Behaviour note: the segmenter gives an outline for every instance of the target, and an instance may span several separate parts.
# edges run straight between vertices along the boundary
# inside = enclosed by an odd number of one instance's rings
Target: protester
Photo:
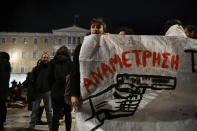
[[[131,28],[125,27],[121,27],[118,32],[119,35],[134,35],[135,34],[133,29]]]
[[[6,100],[8,95],[9,87],[9,83],[11,68],[9,60],[10,58],[8,53],[4,52],[0,52],[0,84],[1,82],[0,91],[0,130],[3,130],[4,128],[4,122],[6,121],[7,109],[6,104]]]
[[[71,106],[65,103],[64,100],[64,94],[66,82],[66,75],[70,74],[72,64],[71,59],[71,54],[67,48],[66,46],[63,46],[59,48],[56,53],[54,59],[52,59],[49,65],[49,80],[52,91],[51,93],[53,110],[52,129],[52,131],[58,131],[59,127],[59,121],[61,118],[62,110],[60,109],[64,108],[65,122],[66,131],[70,131],[71,129],[72,118],[71,115]]]
[[[48,73],[49,55],[47,54],[43,54],[41,58],[41,62],[33,69],[31,74],[30,77],[30,81],[29,85],[30,91],[32,96],[31,96],[34,101],[33,100],[33,104],[32,111],[31,120],[29,124],[29,128],[34,129],[36,124],[36,122],[38,118],[38,114],[40,106],[41,99],[43,99],[44,103],[44,107],[46,112],[47,121],[49,129],[49,131],[51,131],[52,119],[52,107],[51,94],[51,90],[48,84]]]
[[[28,110],[32,110],[32,101],[30,95],[31,97],[29,90],[29,86],[28,88],[30,80],[30,76],[31,72],[28,72],[26,78],[26,79],[22,84],[21,86],[22,88],[27,90],[27,98]]]
[[[185,34],[186,32],[187,37],[197,39],[197,27],[193,25],[186,25],[184,28]]]
[[[81,44],[77,46],[74,53],[73,60],[73,64],[74,62],[73,67],[71,73],[70,87],[72,88],[70,88],[71,94],[71,102],[73,106],[73,107],[75,110],[79,110],[80,106],[79,97],[80,99],[80,78],[79,61],[79,56],[82,44]],[[106,24],[103,20],[102,18],[95,18],[97,19],[92,19],[92,21],[90,23],[90,33],[93,34],[104,34],[106,31]]]
[[[178,36],[187,37],[182,26],[182,22],[180,20],[176,19],[172,19],[167,21],[166,22],[164,28],[165,33],[166,31],[165,36]]]

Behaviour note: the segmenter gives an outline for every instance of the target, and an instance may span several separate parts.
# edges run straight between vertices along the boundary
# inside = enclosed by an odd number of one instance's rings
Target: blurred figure
[[[0,84],[1,82],[0,91],[0,130],[4,130],[4,122],[6,121],[7,109],[6,104],[6,100],[8,95],[9,87],[9,83],[11,68],[9,60],[10,58],[8,53],[4,52],[0,52]]]
[[[185,34],[186,32],[187,37],[197,39],[197,27],[193,25],[186,25],[184,28]]]
[[[72,65],[71,58],[71,54],[67,48],[66,46],[63,46],[59,48],[56,53],[54,59],[52,59],[49,65],[49,80],[52,91],[51,92],[52,101],[53,111],[52,127],[52,131],[58,131],[59,127],[59,120],[61,119],[62,109],[63,107],[64,111],[65,119],[65,123],[66,131],[70,131],[71,129],[72,118],[71,115],[71,106],[65,103],[64,100],[64,94],[66,83],[66,76],[70,73]]]
[[[14,80],[11,82],[12,86],[11,88],[13,88],[17,86],[17,82]]]
[[[36,122],[38,119],[38,115],[40,107],[41,100],[43,99],[44,103],[44,107],[46,111],[47,123],[48,123],[49,131],[51,131],[52,119],[52,107],[51,94],[51,90],[48,84],[48,73],[49,55],[47,54],[43,54],[41,58],[41,62],[33,69],[31,74],[30,76],[29,89],[31,93],[30,92],[33,102],[32,111],[31,120],[29,124],[29,128],[34,129],[36,124]]]
[[[178,36],[187,37],[182,26],[182,22],[180,20],[176,19],[170,19],[172,20],[168,20],[165,24],[164,29],[165,33],[166,31],[165,36]]]
[[[22,88],[27,90],[27,98],[28,110],[32,110],[32,101],[30,95],[31,97],[29,90],[28,91],[29,87],[28,87],[30,80],[30,76],[31,72],[28,72],[26,78],[27,79],[23,82],[21,86]]]
[[[27,75],[26,80],[24,81],[22,85],[28,89],[27,97],[28,109],[28,110],[32,110],[32,103],[35,99],[31,97],[32,95],[31,94],[32,92],[30,91],[32,91],[30,87],[29,88],[30,80],[31,80],[30,77],[31,72],[28,72]],[[44,104],[42,103],[43,101],[42,99],[41,102],[40,107],[38,111],[38,116],[36,121],[36,125],[45,125],[46,123],[42,121],[42,115],[44,111]],[[35,66],[39,66],[42,60],[40,58],[37,62],[37,65]]]
[[[122,35],[134,35],[135,34],[133,29],[132,28],[122,27],[121,27],[118,32],[120,32],[117,34]]]
[[[70,85],[71,101],[72,105],[74,109],[75,110],[79,110],[80,106],[80,104],[79,99],[81,95],[80,92],[80,78],[79,61],[79,56],[82,44],[81,44],[77,46],[74,52],[73,61],[73,65],[71,73]],[[95,20],[95,18],[91,20],[90,25],[90,33],[93,34],[104,34],[106,31],[106,24],[102,18],[96,18]]]

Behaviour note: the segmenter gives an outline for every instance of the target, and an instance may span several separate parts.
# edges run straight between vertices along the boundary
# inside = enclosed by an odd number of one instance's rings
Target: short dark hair
[[[0,57],[1,59],[5,59],[9,61],[10,60],[10,56],[9,55],[7,52],[2,52],[4,51],[0,52]]]
[[[197,27],[193,25],[187,25],[183,28],[186,29],[191,33],[194,32],[196,35],[197,31]]]
[[[164,26],[164,32],[165,32],[172,26],[177,24],[182,26],[182,22],[180,20],[176,19],[169,19],[171,20],[167,20]]]
[[[125,27],[121,27],[118,31],[118,33],[122,31],[123,31],[127,34],[125,35],[134,35],[135,34],[133,29],[131,28]]]
[[[93,18],[90,22],[90,28],[92,24],[95,23],[100,23],[98,24],[103,25],[104,32],[108,31],[107,30],[106,23],[103,19],[104,18],[98,17],[100,18]]]
[[[55,55],[55,56],[60,55],[65,55],[69,57],[71,60],[71,54],[69,50],[66,46],[61,46],[57,51]]]

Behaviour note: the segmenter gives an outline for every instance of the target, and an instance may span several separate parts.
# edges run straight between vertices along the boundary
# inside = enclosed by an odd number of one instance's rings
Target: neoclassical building
[[[47,53],[52,57],[57,49],[62,46],[64,45],[69,49],[71,53],[73,53],[75,48],[78,44],[82,43],[84,37],[88,32],[89,34],[89,30],[82,28],[78,27],[74,25],[74,26],[61,29],[52,30],[52,33],[28,33],[8,32],[0,32],[0,51],[4,51],[10,54],[10,60],[12,71],[13,74],[18,73],[23,74],[28,72],[32,70],[32,69],[40,58],[43,53]]]

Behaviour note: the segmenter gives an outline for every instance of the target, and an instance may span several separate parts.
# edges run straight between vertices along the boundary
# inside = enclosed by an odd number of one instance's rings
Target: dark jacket
[[[0,58],[0,98],[2,99],[6,99],[8,94],[9,87],[9,83],[11,68],[9,61],[5,59]]]
[[[49,86],[48,77],[49,73],[48,75],[48,65],[50,65],[42,62],[41,61],[40,65],[36,66],[32,71],[31,75],[30,76],[29,87],[28,85],[29,89],[30,93],[31,91],[32,97],[36,97],[37,93],[38,94],[44,93],[51,90]]]
[[[73,64],[71,74],[70,84],[70,88],[71,96],[75,96],[79,98],[80,98],[81,94],[80,93],[80,71],[79,60],[79,56],[82,44],[81,44],[77,46],[74,52],[73,60]]]
[[[59,99],[64,100],[64,95],[66,80],[66,75],[70,74],[72,63],[68,56],[64,55],[59,55],[55,56],[53,60],[52,59],[49,65],[49,79],[51,90],[51,95],[52,99],[57,99],[57,100]]]

